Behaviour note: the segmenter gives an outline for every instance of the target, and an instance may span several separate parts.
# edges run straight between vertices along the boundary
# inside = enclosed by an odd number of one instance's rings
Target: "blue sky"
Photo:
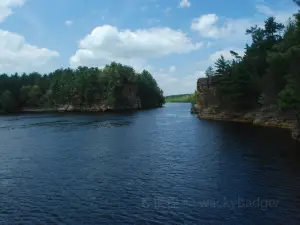
[[[268,16],[275,16],[279,21],[284,23],[297,9],[291,0],[143,0],[0,0],[0,72],[12,73],[17,72],[48,72],[61,67],[94,66],[102,67],[106,64],[115,61],[133,66],[138,72],[145,68],[151,72],[167,95],[172,94],[189,93],[194,92],[197,78],[203,76],[205,70],[210,65],[222,54],[229,60],[230,56],[229,51],[234,50],[242,54],[245,43],[250,41],[244,34],[246,29],[256,24],[261,25]]]

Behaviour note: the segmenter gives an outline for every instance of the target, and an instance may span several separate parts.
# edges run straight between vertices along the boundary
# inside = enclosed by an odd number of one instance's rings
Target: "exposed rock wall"
[[[20,111],[25,112],[103,112],[111,110],[116,110],[135,109],[139,109],[141,108],[141,104],[139,101],[138,103],[131,107],[114,107],[103,104],[96,104],[88,106],[76,106],[68,104],[50,108],[25,108]]]
[[[206,79],[208,78],[202,78],[198,79],[197,84],[196,99],[197,103],[191,110],[192,113],[198,114],[199,118],[203,119],[218,120],[240,122],[263,126],[278,127],[291,130],[292,137],[300,141],[300,129],[295,116],[291,113],[284,113],[279,110],[276,106],[272,106],[259,109],[251,111],[243,112],[234,112],[222,109],[219,107],[220,103],[217,97],[216,92],[216,85],[218,81],[218,77],[215,78],[213,83]]]
[[[300,130],[298,126],[296,117],[291,114],[287,113],[283,113],[275,107],[263,108],[258,110],[247,112],[236,112],[224,111],[220,110],[218,106],[210,106],[206,107],[200,107],[198,113],[199,118],[202,119],[229,121],[249,123],[256,125],[274,127],[278,127],[286,129],[291,129],[292,137],[300,141]]]

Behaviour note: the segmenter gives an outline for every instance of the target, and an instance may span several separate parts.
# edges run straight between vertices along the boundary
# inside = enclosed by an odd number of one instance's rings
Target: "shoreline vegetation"
[[[230,51],[233,60],[227,60],[222,56],[216,60],[215,64],[206,70],[206,78],[198,79],[197,84],[196,104],[190,111],[197,113],[200,118],[205,119],[227,120],[241,122],[245,122],[267,126],[274,126],[292,129],[293,138],[300,140],[300,68],[299,64],[300,56],[300,10],[296,14],[292,15],[286,24],[278,23],[275,17],[271,17],[266,19],[263,26],[255,26],[246,30],[246,34],[250,36],[252,40],[250,44],[246,44],[244,54],[240,55],[236,52]],[[300,6],[300,0],[292,0],[299,8]]]
[[[45,112],[96,112],[115,111],[135,109],[147,109],[161,107],[165,102],[162,91],[155,80],[149,72],[145,70],[140,73],[136,72],[132,67],[113,62],[102,69],[91,67],[79,67],[76,69],[69,68],[56,70],[48,74],[42,74],[35,72],[27,74],[20,74],[16,73],[11,75],[4,74],[0,75],[0,113]]]
[[[165,99],[166,103],[194,103],[196,102],[196,98],[195,94],[181,94],[179,95],[174,95],[166,96]]]

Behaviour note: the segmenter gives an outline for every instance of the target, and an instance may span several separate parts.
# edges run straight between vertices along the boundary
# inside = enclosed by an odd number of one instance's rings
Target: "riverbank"
[[[195,95],[193,94],[181,94],[179,95],[175,95],[167,96],[165,97],[165,101],[168,103],[188,103],[192,102],[195,97]]]
[[[25,108],[18,111],[15,113],[55,113],[76,112],[97,112],[101,113],[110,112],[121,112],[128,111],[145,110],[163,107],[164,106],[158,106],[150,108],[129,107],[115,107],[109,106],[102,104],[103,105],[99,104],[98,105],[84,106],[63,105],[62,106],[46,108]],[[1,112],[5,115],[7,113]]]
[[[264,108],[259,109],[248,112],[238,112],[222,111],[217,107],[207,107],[205,108],[201,107],[191,109],[191,112],[197,114],[200,119],[211,120],[230,121],[234,122],[247,123],[255,125],[272,127],[276,127],[284,129],[289,129],[291,132],[292,138],[300,141],[300,130],[296,118],[293,114],[289,113],[284,113],[277,109],[276,107]]]
[[[43,108],[24,108],[19,111],[22,112],[27,113],[50,112],[105,112],[114,108],[104,105],[100,105],[82,106],[64,105],[62,105],[57,107]]]

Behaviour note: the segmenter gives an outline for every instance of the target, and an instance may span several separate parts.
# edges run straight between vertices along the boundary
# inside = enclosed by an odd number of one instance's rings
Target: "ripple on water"
[[[97,120],[93,121],[86,121],[66,120],[58,120],[54,121],[48,121],[36,123],[30,123],[22,125],[0,127],[0,128],[7,129],[15,129],[20,128],[24,129],[31,128],[43,127],[64,128],[69,128],[69,130],[76,129],[83,127],[87,127],[96,129],[97,128],[103,128],[124,127],[129,126],[133,123],[129,121],[122,121],[118,120],[114,121],[101,121]]]
[[[300,200],[299,196],[300,176],[300,160],[299,145],[291,145],[289,133],[286,137],[280,130],[274,139],[274,130],[199,120],[190,114],[188,105],[173,104],[160,109],[138,112],[134,116],[126,114],[106,115],[83,114],[51,116],[26,116],[26,119],[0,118],[0,224],[222,224],[299,224]],[[235,206],[231,208],[214,206],[215,202],[225,199],[236,201],[240,198],[252,201],[258,198],[265,200],[279,200],[279,206],[266,209]],[[13,128],[13,132],[9,131],[8,127]]]

